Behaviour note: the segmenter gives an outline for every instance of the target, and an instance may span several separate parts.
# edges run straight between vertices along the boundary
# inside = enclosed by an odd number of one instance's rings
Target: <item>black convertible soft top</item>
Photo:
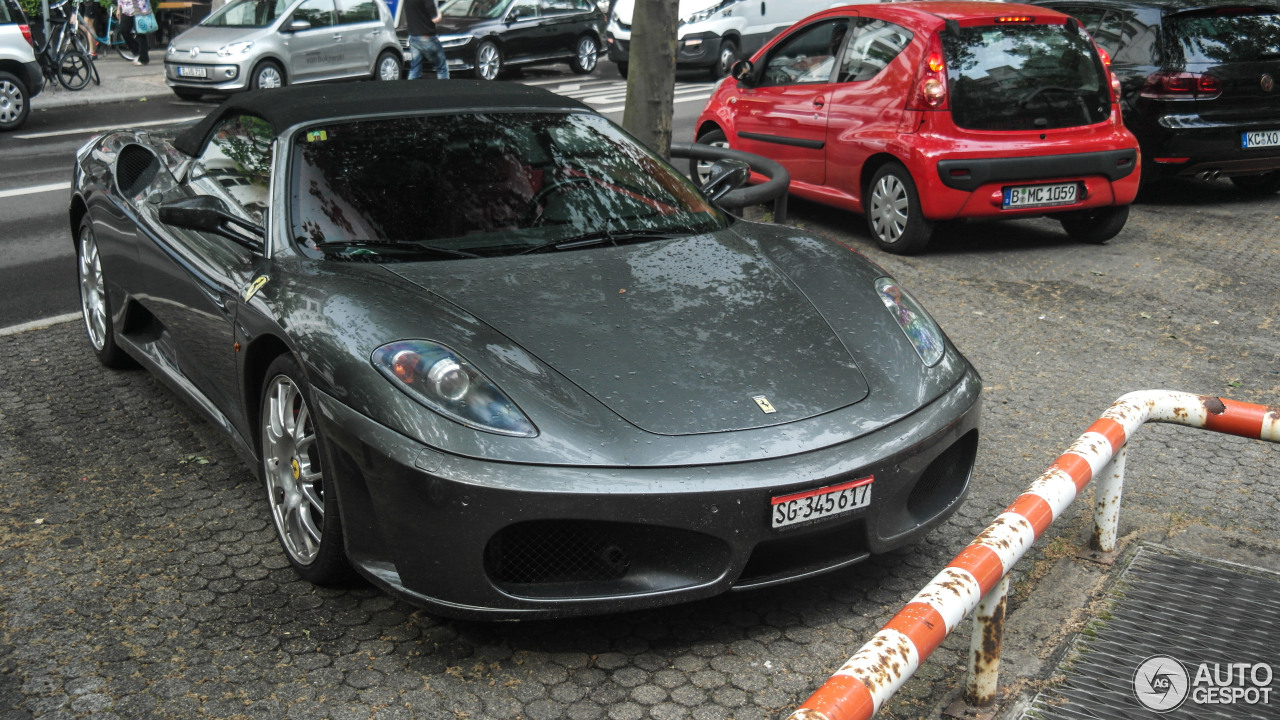
[[[242,92],[229,98],[200,122],[178,135],[172,146],[187,155],[198,156],[212,130],[224,117],[245,114],[255,115],[268,121],[277,135],[293,125],[306,122],[356,116],[420,112],[463,111],[524,108],[547,109],[591,109],[584,104],[539,88],[514,83],[472,80],[374,82],[310,85]]]

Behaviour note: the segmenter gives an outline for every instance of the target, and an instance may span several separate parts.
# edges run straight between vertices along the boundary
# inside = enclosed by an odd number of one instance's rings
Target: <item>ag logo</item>
[[[1158,713],[1169,712],[1181,706],[1188,696],[1190,688],[1190,679],[1184,667],[1178,660],[1166,655],[1156,655],[1146,659],[1138,666],[1133,678],[1134,694],[1141,705]]]

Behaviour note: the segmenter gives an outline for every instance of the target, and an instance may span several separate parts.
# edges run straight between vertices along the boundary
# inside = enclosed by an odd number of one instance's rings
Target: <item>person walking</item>
[[[442,15],[433,0],[403,0],[409,38],[411,57],[408,80],[421,78],[424,60],[432,64],[437,79],[449,79],[449,74],[445,53],[437,36],[436,23],[440,21]]]
[[[151,10],[148,0],[118,0],[116,12],[120,22],[120,29],[127,48],[137,56],[132,65],[145,65],[149,63],[148,42],[146,34],[136,32],[136,21],[138,16],[149,14]]]

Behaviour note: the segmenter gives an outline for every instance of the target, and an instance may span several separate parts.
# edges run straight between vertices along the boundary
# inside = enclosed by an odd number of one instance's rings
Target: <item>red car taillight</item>
[[[1197,73],[1160,71],[1148,76],[1140,93],[1141,97],[1166,100],[1181,100],[1214,99],[1221,95],[1222,89],[1221,81],[1214,76]]]
[[[946,69],[940,36],[935,33],[931,38],[930,43],[919,68],[914,88],[907,110],[948,110],[948,98]]]
[[[1122,90],[1119,80],[1111,71],[1111,59],[1109,54],[1104,48],[1095,45],[1104,67],[1109,83],[1111,94],[1110,100],[1113,104],[1118,101]]]
[[[22,24],[18,26],[21,33],[27,42],[34,48],[34,43],[32,34],[29,26],[25,24]]]

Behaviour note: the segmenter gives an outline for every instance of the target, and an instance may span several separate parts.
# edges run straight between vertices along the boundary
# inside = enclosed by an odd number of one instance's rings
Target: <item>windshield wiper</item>
[[[532,247],[517,253],[517,255],[573,250],[608,244],[616,246],[645,239],[668,238],[672,237],[671,231],[665,230],[648,229],[624,231],[604,230],[594,231],[570,238],[557,240]]]
[[[426,253],[444,257],[467,258],[476,258],[481,256],[469,252],[433,246],[411,241],[385,240],[348,240],[344,241],[332,241],[317,243],[313,246],[317,249],[356,247],[385,246],[402,248],[418,252]],[[298,239],[299,242],[305,244],[304,239]]]

